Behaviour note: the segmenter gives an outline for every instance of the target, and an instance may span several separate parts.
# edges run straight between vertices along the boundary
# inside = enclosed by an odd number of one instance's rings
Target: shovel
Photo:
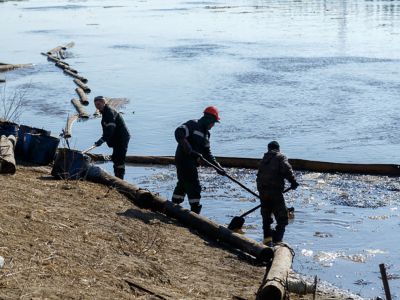
[[[243,225],[244,225],[245,221],[244,217],[261,207],[261,204],[256,207],[246,212],[240,216],[235,216],[231,221],[228,227],[228,229],[229,229],[236,232],[240,232]],[[260,196],[251,190],[235,179],[226,173],[223,175],[227,177],[231,180],[236,183],[250,193],[260,199]],[[199,158],[207,165],[213,168],[218,171],[223,171],[222,169],[205,159],[202,155],[198,153]],[[290,187],[283,191],[283,193],[285,193],[291,189]]]
[[[245,222],[245,221],[244,217],[253,212],[261,207],[261,204],[253,208],[239,216],[235,216],[231,221],[228,227],[228,229],[229,229],[236,232],[241,230]],[[293,215],[294,211],[294,208],[288,208],[288,210],[289,214]],[[291,189],[291,186],[283,191],[283,193],[285,193]],[[259,195],[258,198],[260,198]]]
[[[83,154],[87,153],[97,147],[94,145],[89,148],[83,151],[82,150],[82,154]]]

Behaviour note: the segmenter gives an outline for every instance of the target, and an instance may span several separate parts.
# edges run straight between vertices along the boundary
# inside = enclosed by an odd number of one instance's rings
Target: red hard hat
[[[218,121],[220,120],[219,113],[217,107],[213,106],[209,106],[205,108],[204,113],[205,113],[213,115],[216,119]]]

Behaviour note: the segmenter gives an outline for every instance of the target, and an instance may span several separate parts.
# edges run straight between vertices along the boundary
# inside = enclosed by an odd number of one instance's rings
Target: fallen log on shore
[[[20,68],[25,68],[34,66],[31,64],[8,64],[0,63],[0,72],[4,72]]]
[[[213,222],[205,217],[194,213],[184,208],[146,190],[138,188],[138,187],[109,174],[97,166],[93,166],[88,169],[87,176],[88,180],[106,185],[115,188],[129,199],[136,205],[140,207],[163,213],[167,216],[176,219],[182,223],[198,231],[205,236],[212,239],[249,254],[261,261],[268,262],[273,258],[273,251],[272,249],[242,235],[234,232],[223,226]]]
[[[265,280],[259,290],[257,294],[257,300],[282,300],[286,293],[287,287],[287,278],[292,265],[293,255],[292,249],[285,244],[281,243],[274,247],[274,258]]]
[[[89,102],[86,94],[83,89],[79,88],[76,88],[75,90],[79,96],[80,98],[81,103],[86,106],[89,105]]]
[[[78,85],[78,87],[79,87],[86,93],[90,93],[91,91],[91,89],[85,84],[80,80],[79,79],[75,79],[73,80],[76,85]]]
[[[333,172],[345,173],[378,175],[400,176],[400,165],[392,164],[363,164],[343,163],[339,163],[316,161],[297,159],[289,159],[289,161],[295,170],[328,173],[335,173]],[[223,167],[234,168],[238,168],[257,169],[261,159],[233,157],[216,157]],[[138,164],[146,164],[165,165],[174,164],[174,157],[170,156],[127,156],[126,161],[127,163]],[[92,158],[101,162],[103,155],[97,156],[93,154]]]
[[[88,113],[85,111],[80,101],[74,98],[71,101],[72,105],[73,104],[79,115],[79,118],[88,119],[89,117]]]
[[[16,166],[15,155],[14,151],[16,142],[16,137],[13,135],[6,136],[1,134],[0,139],[0,174],[15,174],[16,170]]]
[[[69,75],[77,79],[78,79],[84,83],[87,83],[88,81],[87,79],[80,75],[71,71],[68,69],[63,69],[64,73]]]

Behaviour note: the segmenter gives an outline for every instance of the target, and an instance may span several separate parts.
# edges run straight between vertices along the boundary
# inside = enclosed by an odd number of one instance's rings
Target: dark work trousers
[[[284,236],[285,228],[288,224],[288,216],[287,209],[283,195],[281,190],[268,190],[266,191],[260,192],[261,204],[261,213],[263,221],[263,226],[264,238],[272,237],[273,242],[281,242]],[[274,230],[271,229],[271,225],[273,222],[272,214],[274,216],[277,224]]]
[[[112,157],[114,172],[115,176],[121,179],[124,179],[125,171],[125,166],[126,154],[128,149],[129,139],[127,140],[119,143],[113,146],[113,150]]]
[[[200,201],[201,197],[201,188],[199,179],[198,175],[197,166],[195,160],[191,159],[182,159],[176,158],[176,164],[178,181],[173,194],[172,198],[172,202],[179,204],[183,202],[186,194],[188,196],[189,202],[191,205],[198,205]]]

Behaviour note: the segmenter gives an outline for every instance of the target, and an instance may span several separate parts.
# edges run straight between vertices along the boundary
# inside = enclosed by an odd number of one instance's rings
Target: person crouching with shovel
[[[291,183],[291,189],[296,189],[299,185],[295,178],[292,167],[288,161],[287,157],[280,152],[280,147],[278,141],[273,141],[268,144],[268,152],[264,154],[264,156],[259,166],[256,180],[261,202],[261,213],[263,221],[263,231],[264,235],[263,244],[268,246],[272,246],[276,243],[282,242],[286,226],[288,225],[288,213],[283,194],[285,183],[285,179]],[[273,222],[272,215],[273,214],[277,224],[274,230],[270,228]]]

